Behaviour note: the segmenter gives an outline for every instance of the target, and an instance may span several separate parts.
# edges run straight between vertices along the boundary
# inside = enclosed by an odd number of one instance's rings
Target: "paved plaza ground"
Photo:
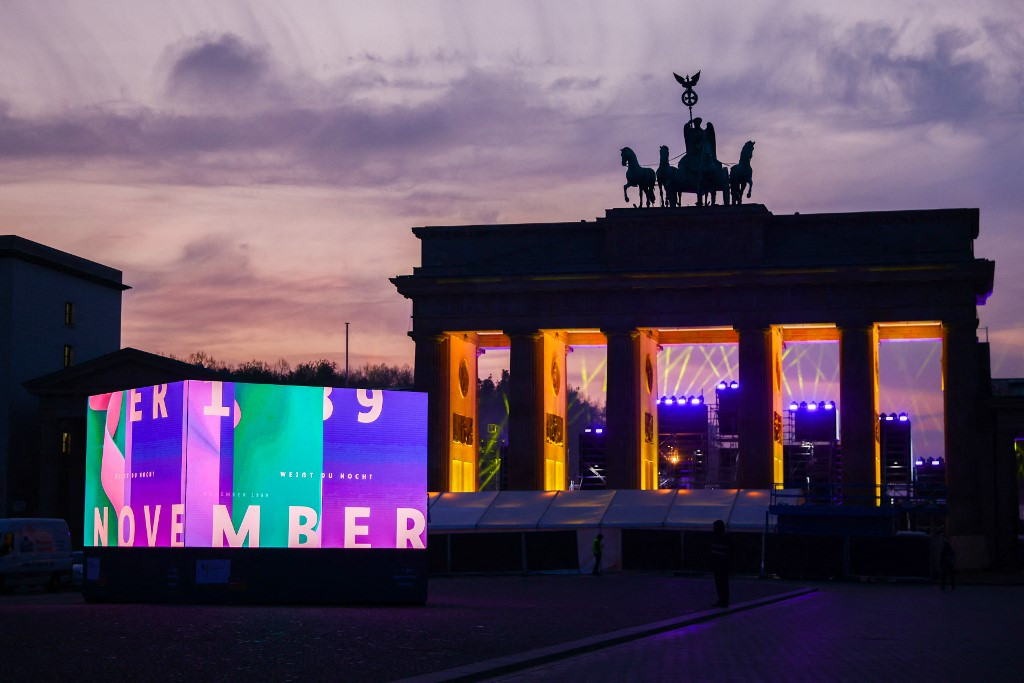
[[[639,574],[458,577],[432,579],[426,607],[221,606],[112,604],[85,604],[78,593],[21,592],[0,597],[0,649],[4,654],[3,681],[146,679],[153,680],[306,680],[383,681],[419,676],[420,680],[485,679],[530,681],[817,680],[1020,680],[1024,674],[1024,585],[960,585],[955,593],[920,584],[801,583],[735,578],[730,610],[710,610],[715,597],[711,578]]]
[[[932,586],[823,584],[808,594],[564,659],[488,680],[525,682],[583,680],[591,682],[614,681],[1024,681],[1024,587],[962,586],[955,592],[942,593]]]

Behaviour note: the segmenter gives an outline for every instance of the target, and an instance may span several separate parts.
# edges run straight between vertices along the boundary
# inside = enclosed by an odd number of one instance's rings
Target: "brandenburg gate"
[[[508,483],[517,490],[559,490],[567,488],[566,354],[572,345],[607,345],[607,484],[618,489],[657,489],[657,354],[660,344],[737,343],[740,384],[738,486],[765,490],[782,483],[782,344],[787,341],[838,340],[840,385],[839,416],[845,484],[879,487],[878,344],[885,339],[941,339],[950,534],[978,534],[983,522],[977,499],[987,493],[980,456],[976,458],[978,391],[990,377],[977,340],[977,306],[985,303],[993,286],[994,262],[973,257],[980,219],[976,208],[776,216],[761,205],[607,210],[606,217],[583,222],[422,227],[412,229],[421,242],[421,265],[391,281],[412,304],[416,388],[430,395],[429,487],[436,492],[477,489],[478,421],[476,417],[477,355],[482,348],[510,348]]]

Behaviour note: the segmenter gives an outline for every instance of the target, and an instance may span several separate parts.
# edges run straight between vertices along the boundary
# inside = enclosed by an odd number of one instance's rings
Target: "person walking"
[[[603,551],[603,534],[598,533],[593,542],[594,567],[592,573],[595,576],[600,575],[600,570]]]
[[[713,571],[718,601],[711,606],[713,607],[724,608],[729,606],[729,593],[728,576],[730,553],[730,546],[725,531],[725,522],[717,519],[713,524],[713,534],[710,551],[710,563]]]

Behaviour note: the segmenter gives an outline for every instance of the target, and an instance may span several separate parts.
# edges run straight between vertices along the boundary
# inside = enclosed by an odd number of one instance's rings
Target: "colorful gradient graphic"
[[[188,381],[94,396],[89,398],[85,506],[85,545],[152,547],[251,547],[426,548],[426,481],[427,395],[409,392]]]

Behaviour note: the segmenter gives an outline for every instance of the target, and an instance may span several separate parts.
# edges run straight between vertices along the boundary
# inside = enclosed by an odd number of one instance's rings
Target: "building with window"
[[[118,350],[120,346],[122,292],[128,288],[122,281],[122,271],[13,235],[0,235],[0,516],[23,516],[39,514],[40,471],[38,460],[41,438],[37,419],[39,399],[24,387],[24,382]],[[73,443],[57,443],[58,448],[73,448]]]

